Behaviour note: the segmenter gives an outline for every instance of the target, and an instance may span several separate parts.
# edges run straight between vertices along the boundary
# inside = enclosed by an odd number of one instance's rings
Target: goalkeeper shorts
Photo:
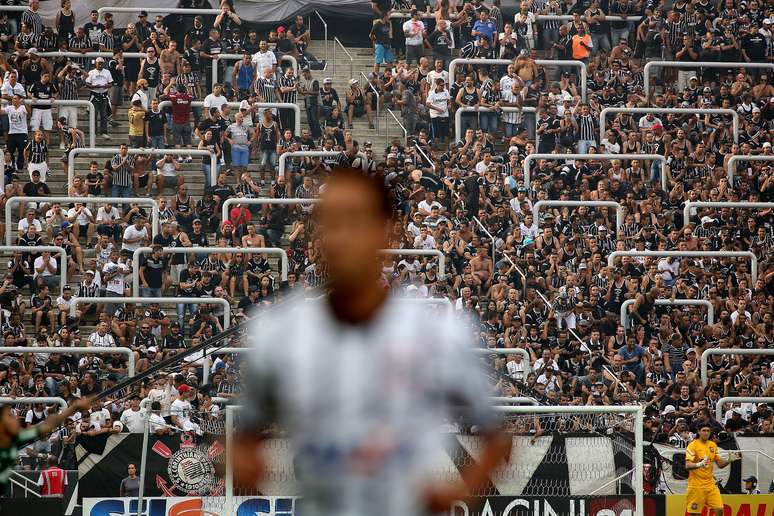
[[[702,513],[705,506],[711,509],[723,509],[724,506],[721,497],[720,491],[716,485],[702,487],[688,487],[685,494],[686,500],[686,512],[693,514]]]

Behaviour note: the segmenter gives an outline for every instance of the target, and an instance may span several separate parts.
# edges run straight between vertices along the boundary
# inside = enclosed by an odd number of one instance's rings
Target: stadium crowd
[[[731,406],[722,421],[714,421],[714,405],[722,395],[772,395],[771,356],[714,355],[709,362],[709,386],[702,388],[699,365],[703,351],[713,348],[771,349],[774,332],[773,210],[699,209],[683,220],[684,201],[773,201],[774,178],[769,161],[739,161],[729,182],[725,165],[732,156],[772,155],[774,100],[771,68],[661,68],[647,97],[644,91],[643,64],[650,60],[772,63],[772,9],[751,1],[676,1],[670,8],[645,2],[525,2],[512,20],[504,18],[498,2],[437,3],[373,1],[375,63],[366,85],[352,77],[348,91],[337,92],[308,50],[310,30],[301,16],[265,34],[248,29],[226,0],[215,20],[198,15],[184,31],[169,31],[162,16],[151,22],[144,11],[127,27],[115,27],[109,12],[77,27],[66,0],[54,26],[44,25],[33,0],[26,12],[0,14],[1,126],[6,134],[3,207],[10,197],[68,195],[84,202],[19,202],[17,223],[7,220],[16,244],[29,248],[10,254],[0,292],[4,346],[61,346],[62,354],[0,353],[0,392],[4,396],[59,396],[67,400],[98,392],[128,376],[126,356],[67,353],[68,346],[130,347],[139,372],[224,329],[222,306],[178,304],[172,312],[153,305],[82,303],[71,317],[72,297],[125,297],[131,293],[132,252],[143,245],[154,248],[139,263],[142,296],[218,297],[228,300],[238,322],[298,291],[324,286],[326,273],[310,205],[233,206],[226,220],[220,220],[222,202],[230,198],[313,198],[335,166],[353,166],[384,177],[393,190],[397,217],[391,232],[391,247],[442,251],[447,269],[440,272],[437,260],[418,256],[385,256],[380,281],[399,296],[447,298],[458,316],[469,318],[482,348],[524,348],[529,355],[486,356],[496,381],[493,395],[529,395],[546,404],[646,404],[646,431],[663,441],[684,447],[699,423],[709,419],[720,431],[770,433],[774,418],[767,404]],[[218,358],[209,385],[201,386],[203,357],[196,356],[136,387],[135,396],[100,406],[53,437],[69,445],[75,434],[139,430],[140,398],[154,401],[153,412],[175,428],[196,428],[188,413],[218,414],[214,398],[239,394],[239,357]],[[52,177],[66,173],[67,150],[87,145],[76,108],[52,107],[49,101],[88,99],[95,105],[102,138],[117,138],[113,128],[126,126],[117,155],[92,163],[59,192],[49,187]],[[400,110],[409,138],[395,138],[383,149],[358,137],[354,122],[365,115],[371,128],[386,108]],[[752,251],[758,259],[757,279],[747,259],[624,257],[607,266],[611,251],[630,250]],[[726,114],[615,114],[599,135],[601,108],[648,107],[732,108],[740,118],[738,139]],[[180,170],[193,159],[185,149],[209,149],[217,153],[217,171],[202,159],[203,179],[218,178],[198,196]],[[532,211],[537,200],[615,200],[624,207],[624,223],[617,227],[614,209],[579,207]],[[286,282],[281,281],[268,256],[240,251],[239,247],[285,247],[291,268]],[[148,206],[98,201],[100,197],[154,197],[160,205],[160,230],[154,238]],[[285,176],[276,177],[278,155],[292,150],[327,150],[337,154],[321,158],[290,158]],[[665,191],[657,161],[593,158],[600,153],[661,154],[667,159]],[[576,68],[537,64],[536,59],[580,59],[589,70],[586,99]],[[703,307],[655,305],[657,299],[704,299],[713,303],[716,320],[710,325]],[[162,252],[164,247],[217,246],[234,251],[190,257]],[[508,65],[463,65],[449,78],[450,57],[510,59]],[[306,114],[298,135],[292,111],[255,106],[263,102],[301,103]],[[111,51],[111,58],[40,57],[41,51]],[[141,147],[184,149],[180,156],[161,153],[148,159],[128,152]],[[527,184],[522,169],[526,155],[555,152],[556,159],[535,161]],[[38,422],[49,408],[41,404],[19,414],[28,423]],[[40,245],[63,246],[67,255],[65,272],[56,253],[34,251]],[[216,58],[221,52],[245,55],[228,68]],[[572,14],[570,22],[535,20],[539,14]],[[625,300],[634,300],[626,328],[618,315]],[[224,83],[210,84],[211,66],[223,67]],[[281,59],[288,54],[301,63],[300,77]],[[455,134],[454,112],[463,107],[462,128]],[[33,467],[41,450],[31,450],[25,467]],[[58,141],[64,157],[59,163],[51,159]],[[586,159],[562,159],[561,153],[588,154]],[[123,52],[146,52],[146,58],[123,58]],[[68,282],[59,292],[60,272]]]

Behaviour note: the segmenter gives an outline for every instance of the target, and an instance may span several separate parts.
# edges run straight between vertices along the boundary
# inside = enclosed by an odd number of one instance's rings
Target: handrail
[[[89,127],[89,146],[94,147],[96,146],[96,117],[94,105],[89,100],[59,100],[61,99],[43,100],[25,99],[24,101],[26,105],[31,105],[34,109],[37,104],[48,104],[54,106],[84,106],[88,109]],[[0,181],[5,179],[0,178]]]
[[[225,299],[214,297],[149,297],[132,296],[128,297],[73,297],[70,309],[71,316],[77,316],[77,305],[82,304],[149,304],[153,303],[164,304],[219,304],[224,306],[224,330],[230,327],[231,304]]]
[[[11,471],[8,480],[12,486],[17,486],[24,491],[24,498],[27,498],[28,494],[33,494],[37,499],[42,497],[38,491],[39,487],[33,480],[22,475],[17,471]],[[9,494],[10,497],[14,497],[13,491],[13,487],[12,487]],[[29,484],[32,484],[33,488],[29,488]]]
[[[748,396],[729,396],[725,397],[722,397],[717,401],[715,411],[716,409],[716,421],[720,422],[723,415],[723,408],[725,404],[744,403],[763,403],[770,404],[774,403],[774,397]]]
[[[214,60],[222,61],[241,60],[245,54],[235,54],[223,53],[221,54],[215,54]],[[291,55],[283,55],[278,59],[281,61],[289,61],[294,70],[296,78],[299,76],[299,70],[298,63],[295,57]],[[218,72],[219,74],[218,66],[213,65],[211,73],[212,84],[218,83]]]
[[[41,57],[57,57],[80,58],[98,58],[96,57],[110,58],[114,57],[112,51],[91,51],[82,53],[78,52],[62,51],[53,51],[51,52],[38,52],[37,55]],[[126,58],[138,58],[143,59],[147,57],[146,52],[126,52],[121,55]]]
[[[535,203],[532,210],[534,220],[536,221],[540,220],[539,217],[540,209],[544,206],[561,206],[576,207],[583,206],[616,208],[616,232],[620,229],[624,222],[623,206],[619,203],[615,201],[574,201],[552,200],[542,200]]]
[[[446,257],[442,251],[435,249],[423,249],[401,248],[399,249],[382,249],[378,251],[382,254],[397,256],[435,256],[438,260],[438,271],[439,278],[443,280],[446,276]]]
[[[462,128],[462,112],[496,112],[494,109],[476,106],[463,106],[457,108],[454,113],[455,133],[459,139],[463,139]],[[499,108],[502,112],[535,113],[537,112],[537,108],[529,106],[520,107],[510,106],[503,106]],[[540,136],[537,132],[537,128],[539,125],[539,119],[535,116],[535,148],[538,148],[540,141]]]
[[[37,404],[41,403],[48,404],[58,404],[62,410],[67,409],[67,401],[60,397],[23,397],[0,397],[0,403],[5,404]]]
[[[149,405],[151,405],[152,401],[150,398],[143,398],[140,403],[140,410],[148,410]],[[211,401],[214,403],[227,403],[231,401],[231,398],[217,397],[211,397]],[[207,383],[206,379],[202,381],[202,385],[208,384]]]
[[[404,134],[403,141],[405,147],[408,141],[408,131],[405,127],[399,120],[396,116],[393,111],[386,107],[386,112],[389,113],[398,125]],[[389,123],[388,119],[385,123],[386,139],[389,145]]]
[[[493,355],[491,354],[504,355],[519,354],[523,356],[524,372],[525,376],[532,372],[531,362],[531,358],[527,349],[515,347],[516,348],[471,348],[471,350],[474,354],[483,355]]]
[[[727,348],[711,348],[703,351],[703,352],[700,358],[700,377],[703,387],[707,386],[709,380],[708,373],[708,360],[710,355],[774,355],[774,349],[749,349]]]
[[[774,155],[734,155],[727,161],[727,176],[730,188],[734,188],[734,179],[735,169],[734,165],[738,162],[751,161],[774,161]]]
[[[276,247],[162,247],[163,254],[212,254],[241,252],[245,253],[266,254],[271,254],[279,256],[281,267],[280,275],[281,281],[287,281],[288,269],[289,267],[287,253],[283,249]],[[134,250],[132,258],[133,267],[132,274],[132,280],[133,296],[139,296],[139,279],[140,255],[153,252],[151,247],[141,247]]]
[[[743,209],[747,208],[756,209],[774,209],[774,202],[732,202],[728,201],[724,202],[694,201],[685,201],[685,206],[683,212],[683,227],[690,223],[691,213],[691,209],[704,207],[711,208],[739,208]]]
[[[489,401],[495,404],[501,405],[504,404],[527,404],[535,406],[539,406],[539,402],[535,398],[522,396],[514,397],[497,396],[489,397]]]
[[[667,191],[666,157],[658,154],[635,154],[631,153],[617,154],[579,154],[575,153],[571,154],[549,154],[538,153],[527,155],[523,161],[524,177],[524,184],[528,187],[531,181],[530,170],[531,161],[541,159],[557,161],[570,159],[575,160],[596,161],[603,160],[607,161],[616,160],[660,161],[661,165],[661,182],[662,190]]]
[[[13,205],[17,203],[26,202],[73,203],[79,202],[85,204],[105,204],[109,203],[118,204],[129,203],[146,204],[151,206],[152,237],[154,237],[158,234],[159,218],[159,207],[158,203],[155,199],[134,197],[128,198],[100,197],[69,197],[65,196],[47,197],[36,197],[14,196],[7,199],[5,207],[5,215],[6,227],[5,240],[7,245],[11,245],[13,239],[11,226],[12,216],[11,214]]]
[[[41,246],[3,245],[5,246],[0,246],[0,252],[13,251],[13,252],[20,251],[24,253],[40,253],[46,251],[52,252],[52,256],[55,254],[59,254],[59,259],[60,293],[61,294],[67,284],[67,272],[68,256],[65,249],[60,246],[47,245]],[[6,220],[6,226],[10,225],[10,220]],[[29,265],[34,269],[34,262]]]
[[[576,67],[580,69],[581,97],[584,103],[587,99],[588,70],[586,66],[582,61],[576,60],[561,60],[539,59],[533,62],[539,66],[547,66]],[[512,64],[514,61],[507,59],[492,59],[470,58],[459,58],[451,60],[449,67],[449,81],[453,83],[455,80],[456,66],[465,64],[492,65],[490,66]]]
[[[135,13],[142,10],[153,13],[172,14],[212,14],[217,15],[223,12],[219,9],[205,9],[183,8],[171,8],[160,6],[148,6],[126,7],[111,7],[101,7],[97,9],[98,13],[100,16],[105,12],[118,13],[116,12],[131,13]]]
[[[301,114],[299,106],[295,103],[257,102],[251,105],[251,107],[256,108],[268,108],[289,109],[293,109],[295,114],[294,127],[294,135],[300,135],[301,129]],[[163,101],[158,104],[159,110],[171,106],[171,101]],[[225,104],[232,108],[239,108],[242,102],[226,102]],[[192,101],[191,106],[198,107],[205,105],[203,101]]]
[[[662,306],[685,305],[690,306],[705,306],[707,309],[707,324],[712,326],[715,322],[714,315],[714,306],[710,301],[701,299],[658,299],[655,301],[655,305]],[[622,304],[620,310],[620,318],[621,324],[624,328],[628,328],[629,317],[628,316],[628,307],[635,304],[636,299],[627,299]]]
[[[310,199],[297,198],[232,198],[225,199],[222,206],[221,221],[229,220],[229,207],[232,205],[270,205],[274,204],[281,205],[301,205],[316,204],[322,201],[320,198],[308,198]]]
[[[339,37],[334,37],[333,40],[334,43],[333,48],[333,72],[335,75],[336,69],[336,45],[340,46],[349,59],[350,61],[350,72],[349,76],[352,77],[353,75],[354,59],[347,49],[344,46],[338,38]]]
[[[534,15],[537,22],[551,21],[572,21],[575,17],[572,15]],[[624,17],[616,15],[605,15],[605,21],[636,21],[641,19],[642,15],[636,15]],[[407,19],[411,17],[410,12],[397,10],[390,12],[389,19]],[[422,19],[435,19],[435,12],[423,12],[419,14]],[[452,13],[451,18],[456,20],[457,16],[456,13]],[[580,15],[581,20],[586,20],[586,15]]]
[[[133,148],[128,150],[128,154],[141,155],[161,155],[168,154],[173,155],[210,156],[210,164],[211,186],[216,184],[217,180],[217,168],[218,158],[216,153],[210,150],[198,149],[166,148],[162,149],[148,148],[143,148],[137,149]],[[89,148],[75,148],[69,151],[68,168],[68,184],[72,184],[72,181],[75,174],[75,158],[80,154],[95,155],[105,155],[118,154],[120,149],[116,147],[110,147],[106,148],[98,147],[93,147]]]
[[[634,257],[676,257],[680,258],[699,257],[718,258],[716,259],[729,258],[749,258],[751,262],[751,275],[753,284],[757,281],[758,273],[758,260],[755,254],[750,251],[658,251],[636,250],[630,250],[628,251],[613,251],[608,257],[608,266],[612,268],[616,258],[625,256]]]
[[[363,78],[365,83],[377,97],[376,108],[376,113],[375,117],[376,123],[376,131],[379,135],[380,115],[380,108],[378,100],[379,95],[379,91],[372,85],[365,73],[361,71],[360,74]]]
[[[420,153],[425,160],[429,163],[432,170],[434,174],[437,174],[437,168],[435,163],[425,152],[418,144],[415,144],[414,148]]]
[[[473,216],[472,218],[485,233],[490,239],[492,243],[492,256],[491,256],[493,263],[494,267],[496,260],[496,239],[491,233],[483,224],[477,216]]]
[[[30,353],[47,354],[49,355],[54,353],[79,355],[88,354],[93,354],[97,355],[102,354],[121,354],[127,356],[127,373],[129,377],[133,376],[135,372],[135,361],[133,351],[127,347],[95,347],[91,346],[81,347],[36,347],[32,346],[26,347],[20,347],[0,347],[0,353],[6,353],[21,354]],[[110,299],[121,299],[119,298],[94,298],[99,300]],[[73,296],[73,300],[78,299]]]
[[[774,64],[768,63],[727,62],[708,62],[702,61],[698,62],[676,61],[649,61],[643,68],[644,91],[645,96],[649,98],[651,93],[650,88],[650,75],[651,71],[654,67],[681,68],[724,68],[728,69],[751,68],[765,68],[774,69]]]
[[[325,46],[324,44],[325,51],[325,55],[326,67],[328,60],[328,24],[316,8],[313,12],[316,14],[322,23],[324,28],[324,36]],[[309,26],[311,31],[311,21]]]
[[[281,154],[278,159],[278,177],[286,176],[286,162],[288,158],[295,157],[333,157],[341,155],[343,151],[289,151]]]
[[[624,113],[643,114],[658,113],[687,115],[710,114],[719,114],[730,115],[732,118],[732,129],[735,143],[738,143],[739,137],[739,114],[732,109],[720,108],[657,108],[649,107],[645,108],[615,107],[606,107],[600,112],[599,119],[599,141],[601,142],[605,137],[607,115],[613,113]]]

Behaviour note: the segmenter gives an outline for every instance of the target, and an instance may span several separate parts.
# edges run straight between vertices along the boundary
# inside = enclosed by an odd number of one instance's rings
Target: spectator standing
[[[124,497],[135,498],[139,496],[140,480],[138,476],[135,464],[129,463],[127,466],[127,471],[128,475],[121,482],[119,490],[119,496]]]
[[[47,468],[42,471],[38,479],[37,484],[40,488],[42,497],[63,497],[65,488],[68,484],[66,472],[58,466],[58,461],[56,456],[49,456],[47,460]]]
[[[112,75],[104,66],[104,58],[98,56],[95,61],[95,68],[89,71],[85,81],[90,90],[90,101],[93,105],[99,120],[101,136],[106,139],[111,139],[107,132],[107,125],[110,108],[109,91],[114,82]]]

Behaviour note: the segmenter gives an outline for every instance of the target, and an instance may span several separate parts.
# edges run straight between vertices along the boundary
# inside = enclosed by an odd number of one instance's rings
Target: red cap
[[[278,33],[283,32],[285,32],[285,28],[283,26],[279,26],[277,29],[277,31]]]
[[[186,384],[183,384],[177,389],[180,394],[182,394],[188,391],[191,391],[192,389],[193,388]]]

